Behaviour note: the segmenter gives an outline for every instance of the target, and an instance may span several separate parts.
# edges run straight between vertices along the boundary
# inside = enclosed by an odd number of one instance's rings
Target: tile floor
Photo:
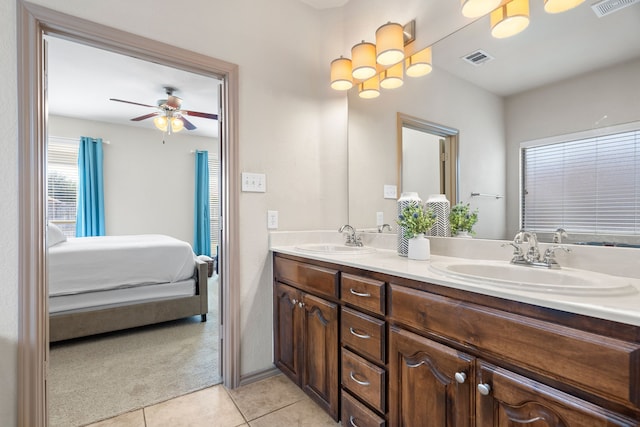
[[[276,376],[232,390],[227,390],[221,385],[215,386],[134,411],[90,425],[89,427],[179,427],[183,426],[196,427],[204,426],[209,427],[328,427],[341,425],[333,420],[284,375],[280,374]]]

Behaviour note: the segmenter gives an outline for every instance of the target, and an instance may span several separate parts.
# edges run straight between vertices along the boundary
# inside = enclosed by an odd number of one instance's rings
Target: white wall
[[[218,143],[217,139],[189,135],[186,131],[166,136],[164,145],[161,132],[152,127],[148,129],[56,116],[49,116],[49,134],[53,136],[75,138],[82,136],[99,137],[111,143],[103,146],[104,158],[105,225],[106,235],[144,234],[166,234],[193,244],[194,204],[195,183],[194,172],[195,155],[192,150],[208,150],[210,159],[217,157]]]
[[[175,8],[174,2],[160,0],[153,3],[118,0],[88,3],[82,0],[37,0],[35,3],[96,22],[238,64],[240,72],[239,163],[242,171],[267,173],[267,194],[243,193],[240,198],[240,244],[241,342],[241,374],[245,375],[272,367],[272,270],[266,225],[266,210],[271,209],[280,211],[280,229],[335,228],[347,220],[346,101],[345,95],[332,93],[328,87],[328,65],[335,50],[329,46],[341,41],[342,15],[332,11],[321,13],[296,0],[184,1],[180,4],[180,13],[150,13],[150,9],[170,11]],[[18,196],[17,167],[16,19],[15,5],[8,0],[0,5],[0,67],[3,78],[0,82],[0,98],[4,107],[4,127],[0,140],[0,176],[2,255],[0,259],[3,276],[0,292],[0,377],[3,385],[0,417],[5,425],[14,425],[16,412],[16,379],[18,266],[17,207]]]
[[[472,208],[479,208],[479,220],[474,229],[479,238],[503,238],[505,234],[505,199],[470,197],[471,192],[505,194],[505,143],[502,98],[451,75],[435,67],[433,73],[420,78],[406,78],[403,87],[390,91],[382,91],[380,97],[372,100],[360,99],[354,91],[349,96],[349,222],[356,228],[368,228],[375,225],[375,213],[383,210],[386,223],[394,224],[397,213],[396,200],[383,199],[383,185],[388,184],[397,184],[397,158],[396,149],[397,139],[396,112],[401,113],[459,130],[459,200],[471,203]]]
[[[579,76],[507,98],[505,104],[507,147],[507,193],[509,202],[507,208],[508,228],[514,232],[519,229],[519,144],[524,141],[611,126],[640,120],[640,58],[629,62]]]

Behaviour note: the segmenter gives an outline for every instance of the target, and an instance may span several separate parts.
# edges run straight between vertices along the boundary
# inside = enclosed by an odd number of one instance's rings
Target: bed
[[[60,231],[48,226],[48,241],[50,342],[54,342],[163,322],[198,315],[205,321],[208,310],[207,281],[210,269],[208,262],[196,256],[188,243],[163,235],[142,235],[65,238]]]

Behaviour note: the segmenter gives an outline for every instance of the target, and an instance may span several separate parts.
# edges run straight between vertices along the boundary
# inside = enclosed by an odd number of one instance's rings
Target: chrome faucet
[[[546,249],[542,258],[539,251],[537,237],[535,233],[522,230],[516,234],[513,241],[502,245],[503,247],[508,246],[514,246],[513,256],[511,260],[511,264],[550,268],[561,268],[555,259],[555,251],[562,250],[569,253],[571,250],[565,246],[557,245],[552,246]],[[520,245],[528,243],[528,248],[525,253]]]
[[[554,232],[553,239],[553,243],[560,244],[562,243],[562,239],[564,238],[568,238],[568,235],[565,229],[561,228],[559,228]]]
[[[338,231],[343,234],[344,232],[348,233],[346,237],[345,246],[355,246],[359,247],[363,246],[361,239],[361,237],[356,234],[356,230],[348,224],[344,224]]]
[[[388,231],[392,231],[392,229],[390,225],[385,223],[379,226],[378,227],[378,233],[383,233],[386,228]]]

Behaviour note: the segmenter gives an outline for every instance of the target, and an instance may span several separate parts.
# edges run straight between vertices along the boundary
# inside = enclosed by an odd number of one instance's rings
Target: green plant
[[[452,235],[456,235],[459,231],[465,231],[474,234],[472,227],[478,222],[478,209],[472,212],[470,208],[470,204],[468,203],[459,202],[451,208],[450,215],[449,214],[450,226]]]
[[[404,229],[404,237],[408,239],[414,238],[416,235],[426,233],[432,228],[436,221],[436,214],[430,209],[425,209],[421,204],[413,203],[405,207],[401,212],[397,221],[398,225]]]

